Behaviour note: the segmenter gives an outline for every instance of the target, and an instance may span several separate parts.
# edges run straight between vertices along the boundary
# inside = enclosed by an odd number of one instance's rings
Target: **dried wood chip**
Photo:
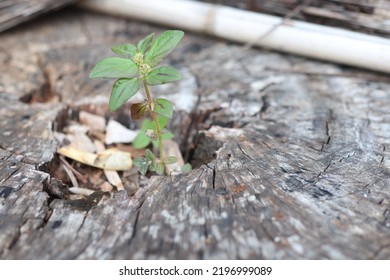
[[[126,152],[132,153],[131,154],[133,158],[135,158],[139,157],[143,157],[145,153],[145,149],[137,149],[132,146],[133,145],[126,144],[122,144],[118,143],[120,144],[116,144],[115,147],[116,148],[121,151]]]
[[[164,155],[167,155],[176,157],[178,161],[175,163],[166,165],[166,170],[168,174],[169,174],[175,171],[180,171],[182,166],[184,165],[184,161],[178,144],[175,141],[171,140],[164,140],[163,143],[163,149]]]
[[[68,188],[70,189],[68,190],[74,194],[82,195],[84,196],[88,196],[94,193],[94,191],[89,189],[76,187],[70,187],[72,188]]]
[[[89,127],[91,130],[104,131],[106,127],[106,121],[104,117],[95,115],[87,112],[85,111],[80,111],[79,116],[80,123],[85,125]]]
[[[66,162],[66,161],[63,156],[60,156],[60,159],[63,164],[63,167],[70,180],[72,183],[73,187],[77,188],[79,187],[78,182],[72,170]]]
[[[72,159],[82,163],[88,165],[102,169],[111,170],[129,170],[132,166],[132,161],[131,154],[113,149],[108,149],[101,153],[90,153],[82,151],[71,146],[65,146],[58,149],[57,152],[58,153]]]
[[[106,181],[102,183],[99,187],[101,190],[101,191],[106,192],[111,192],[113,190],[113,186],[108,182]]]
[[[92,141],[86,134],[89,130],[89,127],[83,125],[77,124],[72,124],[72,125],[66,128],[65,130],[67,134],[66,135],[66,140],[69,141],[71,146],[77,149],[87,152],[94,153],[96,150],[95,146]]]
[[[138,133],[138,131],[131,130],[127,128],[118,122],[111,119],[108,123],[106,130],[106,134],[105,143],[108,145],[115,143],[130,143],[134,140]]]
[[[113,170],[104,170],[104,173],[109,183],[116,187],[118,191],[123,190],[124,190],[124,188],[120,177],[119,176],[118,172]],[[94,143],[98,152],[104,152],[105,150],[104,144],[97,140],[95,140]]]

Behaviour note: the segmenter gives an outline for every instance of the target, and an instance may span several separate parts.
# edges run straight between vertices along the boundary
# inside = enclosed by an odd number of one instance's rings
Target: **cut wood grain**
[[[44,186],[48,183],[49,174],[35,170],[33,166],[25,164],[21,162],[21,157],[15,157],[9,152],[0,149],[0,228],[1,232],[0,239],[0,254],[4,256],[15,244],[20,238],[31,233],[40,229],[45,223],[46,216],[48,212],[48,195],[44,190]]]
[[[50,11],[54,11],[72,3],[78,2],[75,0],[7,0],[0,3],[0,32],[4,31],[24,22]]]
[[[63,199],[68,188],[47,173],[55,164],[54,154],[56,145],[50,132],[56,125],[55,111],[72,115],[73,111],[91,109],[96,113],[106,106],[111,81],[89,81],[80,74],[92,68],[93,62],[108,54],[111,43],[132,42],[160,28],[73,10],[34,26],[35,39],[31,39],[22,28],[18,34],[0,36],[6,46],[16,40],[28,40],[32,46],[40,46],[39,61],[31,61],[35,48],[22,57],[22,49],[8,47],[8,54],[30,68],[18,68],[14,59],[6,60],[9,75],[0,76],[0,106],[1,126],[12,133],[0,135],[0,259],[390,259],[390,253],[390,103],[390,83],[377,74],[345,68],[282,54],[252,49],[244,51],[239,47],[188,33],[170,62],[185,73],[183,82],[164,88],[155,88],[157,93],[179,102],[179,92],[190,97],[187,106],[180,107],[170,129],[177,135],[185,135],[189,140],[174,139],[180,142],[191,143],[194,170],[165,177],[154,176],[130,198],[125,191],[106,193],[97,191],[85,199],[71,201]],[[35,88],[41,88],[45,81],[40,75],[40,69],[46,69],[52,78],[53,97],[45,103],[24,104],[19,98]],[[63,27],[61,43],[50,40],[43,46],[45,32]],[[23,126],[22,112],[27,112],[37,126]],[[33,137],[41,147],[24,145],[22,140]],[[128,120],[128,108],[111,117]],[[83,29],[79,29],[77,17],[83,17]],[[187,127],[191,127],[199,133],[187,133]],[[33,131],[45,131],[46,139]]]
[[[303,5],[299,12],[292,18],[331,26],[336,26],[370,34],[375,34],[388,37],[390,36],[390,26],[387,20],[390,15],[390,3],[386,0],[359,1],[341,0],[334,0],[330,1],[324,0],[276,0],[272,1],[250,0],[241,0],[237,1],[229,0],[218,0],[219,4],[227,5],[243,9],[275,15],[283,17],[289,13],[298,6]],[[204,0],[199,1],[215,3],[216,1]]]

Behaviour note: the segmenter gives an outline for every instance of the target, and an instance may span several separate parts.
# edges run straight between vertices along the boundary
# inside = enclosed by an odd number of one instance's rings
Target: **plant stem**
[[[163,164],[163,154],[162,131],[158,122],[157,114],[154,111],[153,99],[152,99],[149,88],[147,84],[145,79],[142,79],[145,90],[146,95],[148,104],[150,111],[152,117],[156,127],[157,131],[159,146],[159,150],[160,160]]]

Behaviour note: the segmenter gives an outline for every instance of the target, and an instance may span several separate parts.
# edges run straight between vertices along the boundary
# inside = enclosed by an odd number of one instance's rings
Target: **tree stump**
[[[390,79],[379,74],[347,68],[263,50],[244,50],[239,46],[189,33],[169,61],[184,72],[184,80],[175,85],[157,90],[175,101],[177,112],[172,127],[183,149],[188,148],[194,170],[165,177],[153,175],[146,186],[130,197],[124,191],[108,193],[97,192],[85,199],[70,201],[61,198],[61,190],[68,188],[50,174],[50,168],[55,168],[57,143],[52,136],[66,108],[93,107],[96,112],[107,106],[111,81],[87,79],[90,69],[101,57],[109,55],[109,46],[124,42],[134,42],[151,32],[161,32],[161,27],[74,10],[65,11],[1,35],[0,60],[3,74],[0,79],[0,259],[386,259],[390,258],[390,115]]]

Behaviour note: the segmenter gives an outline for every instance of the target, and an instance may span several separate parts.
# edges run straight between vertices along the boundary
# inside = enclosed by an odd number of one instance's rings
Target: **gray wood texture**
[[[3,0],[0,4],[0,32],[4,31],[27,21],[37,17],[39,15],[57,10],[65,6],[75,2],[78,0]]]
[[[357,0],[277,0],[270,1],[253,0],[199,0],[201,1],[226,5],[258,12],[296,19],[326,25],[340,27],[370,34],[375,34],[390,37],[390,25],[388,21],[390,8],[390,2],[387,0],[373,0],[369,1]]]
[[[165,177],[154,176],[131,198],[124,192],[103,193],[98,192],[85,199],[70,201],[61,198],[68,188],[51,175],[56,166],[56,144],[52,130],[62,126],[63,115],[81,108],[107,113],[107,101],[112,81],[87,79],[90,69],[100,58],[110,55],[109,46],[118,43],[136,41],[149,33],[163,31],[161,27],[74,10],[67,10],[25,27],[19,27],[17,33],[1,34],[0,120],[0,259],[390,259],[390,82],[387,76],[257,49],[244,50],[239,46],[188,33],[183,42],[168,60],[183,72],[184,80],[172,86],[156,88],[154,92],[175,100],[177,113],[171,126],[182,146],[193,150],[190,155],[196,170]],[[125,108],[120,114],[130,112]]]

